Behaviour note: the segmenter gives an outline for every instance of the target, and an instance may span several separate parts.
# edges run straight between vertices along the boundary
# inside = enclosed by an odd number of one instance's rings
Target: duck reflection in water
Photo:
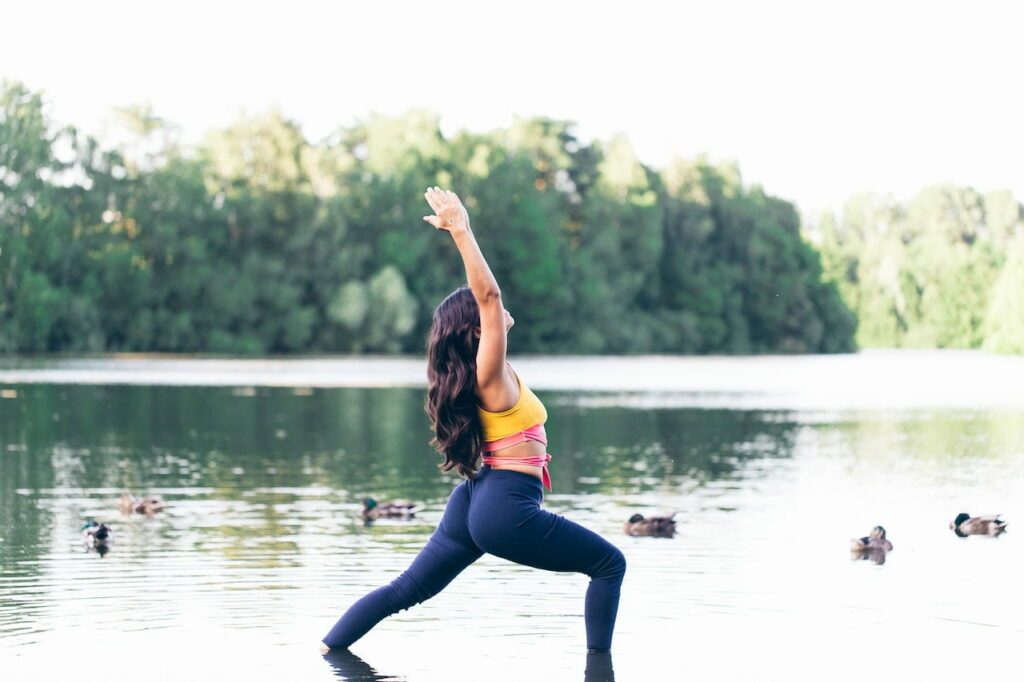
[[[329,663],[336,677],[347,682],[393,682],[404,679],[379,673],[365,661],[347,649],[329,651],[323,655],[325,660]],[[584,675],[584,682],[615,682],[611,652],[587,652]]]
[[[883,565],[886,561],[888,553],[886,550],[879,548],[869,548],[860,550],[852,550],[850,555],[851,561],[867,560],[877,565]]]
[[[347,649],[332,650],[322,655],[329,664],[335,676],[339,679],[348,682],[395,682],[404,678],[396,677],[380,673],[362,659]]]

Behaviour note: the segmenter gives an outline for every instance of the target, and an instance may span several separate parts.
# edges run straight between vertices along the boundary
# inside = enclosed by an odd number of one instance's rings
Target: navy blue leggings
[[[517,563],[552,571],[583,573],[591,577],[586,596],[584,615],[588,650],[605,651],[610,649],[626,561],[621,551],[595,533],[563,517],[541,509],[542,485],[540,480],[528,474],[484,466],[476,480],[462,482],[452,492],[438,527],[407,570],[389,584],[367,594],[349,608],[322,641],[332,648],[347,648],[386,617],[424,601],[439,593],[462,571],[486,552]]]

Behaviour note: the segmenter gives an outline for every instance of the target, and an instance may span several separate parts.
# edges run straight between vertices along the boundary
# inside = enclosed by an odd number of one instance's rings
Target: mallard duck
[[[165,505],[162,499],[158,496],[153,495],[137,498],[130,494],[125,494],[119,499],[118,507],[123,514],[131,514],[136,513],[141,514],[152,515],[164,509]]]
[[[984,535],[997,536],[1006,531],[1007,524],[999,515],[972,517],[966,513],[961,513],[950,523],[950,527],[959,537],[966,537],[972,535]]]
[[[95,520],[89,520],[82,526],[82,532],[85,543],[91,549],[95,549],[103,546],[107,546],[113,541],[113,533],[109,526],[105,524],[96,522]]]
[[[668,516],[654,516],[646,518],[641,514],[637,513],[632,515],[626,523],[624,527],[626,534],[633,536],[672,537],[676,530],[676,523],[674,520],[675,513]]]
[[[411,501],[402,499],[384,503],[380,503],[376,500],[372,498],[365,498],[363,501],[363,508],[360,514],[364,520],[371,520],[379,518],[412,518],[421,508]]]
[[[851,540],[851,551],[856,552],[878,551],[887,552],[893,549],[892,543],[887,540],[885,528],[881,526],[875,526],[868,536]]]

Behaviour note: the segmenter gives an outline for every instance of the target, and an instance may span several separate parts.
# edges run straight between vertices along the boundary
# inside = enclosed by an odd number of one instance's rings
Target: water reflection
[[[62,473],[70,486],[144,491],[158,487],[209,486],[236,495],[250,485],[301,486],[315,483],[350,489],[355,483],[371,497],[439,498],[450,480],[437,470],[438,456],[427,445],[429,434],[419,389],[332,389],[297,395],[290,389],[261,388],[242,394],[223,388],[26,385],[18,388],[17,409],[0,410],[0,441],[8,454],[2,466],[34,469],[8,472],[30,487],[53,487]],[[633,411],[614,407],[595,409],[566,405],[550,409],[552,465],[562,493],[653,489],[667,476],[685,476],[697,480],[717,480],[730,475],[744,460],[762,456],[785,456],[791,449],[795,424],[785,419],[764,419],[767,413],[676,409]]]
[[[348,682],[394,682],[407,679],[403,677],[389,675],[380,672],[364,660],[349,650],[333,650],[323,655],[324,660],[329,664],[331,671],[336,678]],[[616,682],[611,652],[586,652],[583,682]],[[481,678],[485,679],[492,674],[481,674]]]
[[[888,552],[884,549],[880,548],[867,548],[859,550],[851,550],[849,558],[853,561],[859,561],[864,560],[869,561],[877,565],[884,565],[886,561]]]
[[[297,550],[291,530],[315,498],[355,506],[362,498],[408,498],[436,506],[445,501],[453,480],[437,470],[438,457],[427,444],[429,432],[419,389],[330,389],[295,393],[292,389],[260,388],[241,393],[227,388],[81,386],[19,385],[17,401],[5,401],[0,418],[0,523],[8,548],[0,554],[0,566],[25,575],[38,564],[23,559],[42,556],[53,538],[53,515],[39,499],[50,497],[89,514],[105,515],[112,512],[108,500],[130,490],[159,494],[172,506],[183,499],[249,504],[256,518],[244,524],[216,522],[225,509],[204,516],[192,528],[196,551],[254,544]],[[699,486],[731,479],[750,461],[789,455],[797,426],[793,422],[756,413],[726,411],[587,409],[569,405],[550,409],[552,466],[560,495],[586,494],[625,495],[656,491],[667,485]]]
[[[380,673],[357,655],[348,650],[337,650],[324,654],[324,660],[328,662],[335,677],[346,682],[392,682],[405,679]]]
[[[419,389],[263,389],[38,385],[17,386],[17,398],[0,401],[0,669],[5,648],[38,651],[68,641],[92,643],[117,631],[178,647],[199,625],[225,639],[224,650],[244,650],[260,640],[270,660],[299,641],[315,641],[350,601],[401,572],[433,531],[455,480],[437,471]],[[644,410],[587,406],[546,394],[556,490],[544,500],[547,507],[602,533],[627,553],[630,566],[616,639],[620,678],[647,679],[636,666],[663,671],[678,665],[678,631],[702,635],[710,620],[721,636],[688,652],[683,672],[716,679],[742,679],[747,676],[724,648],[736,631],[743,647],[766,641],[747,623],[758,622],[784,643],[819,633],[819,623],[843,624],[850,649],[862,648],[883,627],[901,631],[909,614],[950,636],[970,641],[975,628],[1020,635],[1021,597],[1003,590],[1024,558],[1012,532],[1000,542],[960,542],[946,526],[959,508],[1004,511],[1012,521],[1024,513],[1015,507],[1024,478],[1024,420],[1018,412],[853,413],[699,410],[646,405]],[[446,631],[479,634],[482,661],[505,660],[510,640],[561,679],[578,679],[581,638],[584,582],[484,557],[443,594],[382,624],[365,646],[384,670],[416,654],[414,680],[449,680],[431,655],[442,649]],[[882,519],[898,540],[902,552],[882,570],[861,570],[843,557],[842,543]],[[633,515],[674,512],[678,528],[675,540],[629,537],[622,524]],[[415,500],[420,508],[411,519],[383,519],[364,526],[364,499]],[[90,517],[108,523],[118,540],[104,560],[82,548],[81,524]],[[326,665],[307,657],[324,678],[392,679],[352,656]],[[118,513],[119,497],[127,491],[160,497],[167,505],[159,514]],[[612,679],[611,658],[586,657],[585,680]],[[992,576],[968,594],[945,589],[960,575]],[[281,657],[278,669],[262,671],[262,679],[287,679],[295,663]],[[487,668],[496,680],[514,679],[515,671],[500,664]],[[887,557],[869,553],[859,558],[881,564]]]

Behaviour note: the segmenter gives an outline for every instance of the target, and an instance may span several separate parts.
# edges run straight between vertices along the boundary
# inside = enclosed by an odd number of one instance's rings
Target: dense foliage
[[[840,216],[826,215],[816,230],[828,279],[837,283],[845,300],[859,317],[857,341],[863,346],[902,347],[979,348],[1004,352],[1024,353],[1024,227],[1022,206],[1009,191],[999,191],[983,195],[970,188],[938,186],[924,189],[906,204],[875,195],[860,195],[848,201]]]
[[[182,149],[171,127],[144,109],[121,111],[130,137],[108,149],[71,127],[53,127],[39,94],[10,82],[0,88],[0,352],[75,351],[197,351],[223,353],[351,352],[421,352],[432,307],[465,279],[453,242],[420,220],[428,209],[421,195],[427,185],[451,187],[464,198],[476,233],[517,322],[514,345],[517,352],[625,353],[638,352],[832,352],[852,350],[855,321],[833,283],[824,280],[819,255],[801,236],[799,215],[792,204],[743,185],[736,167],[678,160],[660,172],[643,165],[622,138],[586,144],[576,138],[569,122],[533,118],[487,134],[464,132],[445,138],[435,116],[417,111],[398,118],[375,116],[313,145],[294,123],[273,112],[211,133],[196,148]]]

